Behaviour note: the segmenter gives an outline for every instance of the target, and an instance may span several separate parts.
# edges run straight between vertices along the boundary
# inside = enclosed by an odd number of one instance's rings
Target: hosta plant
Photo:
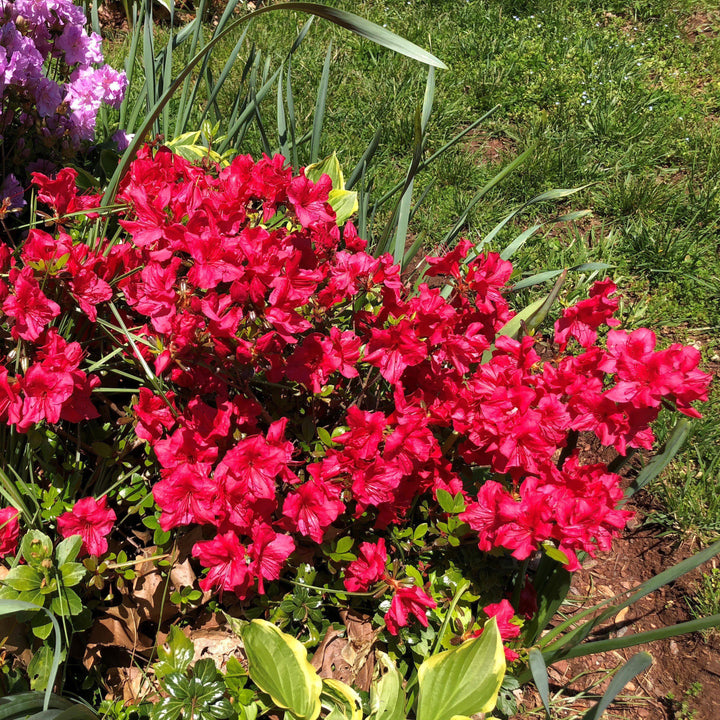
[[[166,647],[160,648],[162,658],[155,666],[154,671],[166,696],[149,711],[152,720],[202,719],[238,717],[249,720],[271,710],[284,710],[292,720],[316,720],[320,716],[337,720],[361,720],[366,717],[376,720],[398,720],[410,716],[419,720],[441,720],[452,717],[462,718],[493,710],[505,669],[505,660],[496,621],[490,620],[482,637],[467,640],[459,646],[425,660],[417,670],[419,692],[415,701],[408,703],[402,677],[389,657],[379,654],[383,670],[373,682],[365,704],[355,689],[340,680],[321,677],[308,661],[305,648],[299,641],[265,620],[256,619],[239,627],[244,666],[234,658],[227,665],[225,672],[219,672],[211,658],[202,659],[193,664],[193,643],[180,630],[173,628]]]

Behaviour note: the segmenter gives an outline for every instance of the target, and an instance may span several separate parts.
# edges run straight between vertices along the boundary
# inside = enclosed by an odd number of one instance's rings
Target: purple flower
[[[23,188],[13,173],[6,175],[0,187],[0,206],[4,206],[6,201],[8,201],[9,211],[16,212],[26,205],[23,195]]]
[[[115,70],[108,65],[104,65],[98,69],[93,71],[91,81],[99,86],[100,90],[99,94],[101,101],[115,107],[119,107],[124,97],[127,86],[127,78],[124,72],[120,72]]]
[[[43,26],[52,26],[56,24],[57,20],[57,16],[53,16],[53,11],[56,4],[50,0],[16,0],[13,4],[13,13],[14,17],[21,16],[27,21],[29,25],[35,28]]]
[[[134,137],[134,134],[129,134],[124,131],[120,129],[112,136],[112,140],[116,145],[118,152],[124,152],[127,148]]]
[[[34,97],[40,117],[47,117],[56,113],[59,105],[62,101],[62,92],[60,87],[56,82],[41,76],[33,86]]]
[[[94,33],[90,36],[86,35],[82,26],[72,25],[66,25],[62,33],[55,41],[55,47],[64,52],[66,65],[71,66],[78,64],[88,66],[94,63],[99,63],[103,60],[100,47],[101,43],[100,37]]]
[[[26,177],[28,164],[40,158],[65,162],[82,149],[83,144],[94,140],[97,114],[102,102],[117,107],[122,103],[127,84],[125,75],[103,64],[100,35],[86,31],[86,18],[83,9],[70,0],[0,0],[0,105],[2,112],[0,123],[5,148],[3,173],[14,171],[22,183]]]

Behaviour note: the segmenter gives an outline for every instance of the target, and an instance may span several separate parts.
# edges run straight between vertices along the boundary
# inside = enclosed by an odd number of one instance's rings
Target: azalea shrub
[[[99,196],[78,194],[73,169],[63,169],[54,178],[35,172],[33,184],[50,224],[32,227],[20,248],[0,247],[3,365],[0,369],[0,421],[14,453],[2,457],[6,477],[19,457],[34,467],[28,500],[1,510],[0,549],[10,564],[25,530],[41,521],[46,531],[82,539],[81,557],[123,552],[132,560],[142,549],[127,540],[137,529],[153,529],[157,545],[192,536],[189,552],[207,600],[247,617],[267,616],[314,646],[343,608],[352,607],[373,620],[398,657],[479,634],[488,616],[496,617],[511,661],[523,652],[521,626],[538,611],[532,561],[545,553],[574,572],[584,556],[608,551],[632,514],[620,506],[623,479],[600,460],[654,447],[652,424],[664,407],[697,418],[694,402],[705,399],[710,376],[699,369],[700,352],[678,343],[659,350],[652,330],[619,327],[617,287],[609,280],[594,282],[586,299],[565,308],[548,332],[530,332],[510,305],[512,265],[493,252],[477,252],[466,239],[441,256],[427,257],[421,279],[405,277],[389,255],[373,257],[350,221],[340,227],[329,199],[332,181],[324,174],[316,184],[279,157],[237,157],[227,166],[194,165],[163,147],[145,146],[122,181],[113,213],[98,213]],[[460,587],[465,591],[450,624],[442,622]],[[23,597],[6,587],[3,596]]]
[[[20,212],[26,204],[25,190],[29,188],[31,171],[53,172],[77,158],[95,138],[96,119],[102,104],[118,108],[123,99],[127,83],[125,75],[104,64],[100,36],[86,30],[85,11],[70,0],[0,0],[0,126],[2,170],[0,174],[0,220]]]

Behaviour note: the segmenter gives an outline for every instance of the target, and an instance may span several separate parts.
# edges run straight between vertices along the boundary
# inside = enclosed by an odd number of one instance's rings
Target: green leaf
[[[42,709],[46,711],[57,697],[52,694],[51,690],[55,680],[61,659],[61,639],[60,628],[54,616],[47,610],[38,606],[18,600],[1,599],[0,602],[0,616],[29,611],[36,612],[40,609],[44,615],[49,618],[52,630],[54,628],[55,646],[53,661],[50,674],[50,679],[43,700]],[[0,720],[4,720],[1,707],[0,709]],[[4,698],[0,698],[1,705]]]
[[[48,685],[52,668],[53,652],[51,648],[47,645],[43,645],[36,650],[27,668],[28,675],[30,679],[31,689],[41,691],[46,689]]]
[[[422,540],[426,534],[428,530],[428,523],[421,523],[414,529],[413,534],[413,538],[416,540]]]
[[[154,666],[155,673],[158,678],[162,678],[173,672],[184,672],[191,662],[194,656],[194,646],[191,640],[187,638],[180,628],[174,625],[170,629],[165,645],[158,647],[158,661]]]
[[[326,429],[322,427],[317,427],[317,433],[318,437],[321,441],[326,447],[330,447],[333,445],[333,441],[330,435]]]
[[[405,720],[405,707],[406,697],[403,688],[403,680],[402,676],[388,655],[378,651],[376,657],[381,674],[380,678],[371,684],[370,693],[371,720]]]
[[[423,63],[442,69],[447,69],[446,65],[430,53],[384,28],[349,12],[312,3],[293,2],[276,6],[274,7],[309,13],[328,20],[384,47]]]
[[[34,529],[27,531],[21,543],[20,550],[23,557],[29,565],[39,567],[43,560],[52,558],[53,550],[53,545],[51,540],[46,534]]]
[[[677,423],[672,434],[661,453],[656,454],[652,461],[641,470],[625,492],[625,497],[621,503],[621,506],[636,492],[641,489],[660,474],[674,457],[684,444],[689,433],[691,424],[688,419],[683,417]]]
[[[547,670],[542,653],[534,647],[529,650],[528,662],[533,680],[540,696],[542,703],[548,717],[550,719],[549,694],[549,686]]]
[[[418,670],[419,695],[416,720],[447,720],[456,715],[470,716],[482,712],[490,712],[495,706],[497,697],[505,672],[506,666],[503,647],[495,618],[491,618],[485,625],[484,633],[479,637],[469,640],[456,648],[434,655],[424,662]]]
[[[61,595],[54,597],[51,603],[51,610],[57,615],[64,617],[77,615],[81,613],[83,608],[82,601],[75,591],[66,588]]]
[[[568,652],[561,654],[563,658],[570,659],[603,652],[611,652],[616,650],[665,639],[688,633],[699,632],[706,629],[720,627],[720,613],[712,616],[689,621],[634,634],[628,634],[620,637],[584,643],[575,647]]]
[[[332,55],[332,43],[330,43],[327,50],[319,85],[314,113],[311,139],[310,154],[311,161],[315,162],[319,156],[320,146],[320,142],[324,117],[329,79],[329,74]]]
[[[211,658],[204,658],[197,661],[193,667],[193,676],[201,685],[206,686],[215,682],[218,676],[218,672],[214,662]]]
[[[569,559],[566,554],[549,542],[541,544],[546,555],[557,562],[565,566],[569,564]]]
[[[452,494],[446,490],[441,488],[436,491],[436,495],[438,502],[443,510],[448,513],[454,512],[455,503],[454,498]]]
[[[322,690],[322,680],[307,659],[305,648],[300,642],[291,636],[283,633],[273,624],[263,620],[255,619],[241,629],[241,634],[249,664],[248,672],[251,678],[260,689],[269,694],[275,704],[290,711],[294,716],[303,720],[314,720],[319,716],[321,709],[320,695]]]
[[[331,179],[333,188],[342,189],[345,185],[344,178],[340,164],[335,151],[332,155],[328,156],[322,160],[309,165],[305,169],[305,176],[310,180],[316,184],[324,174],[328,175]]]
[[[33,634],[40,639],[44,640],[48,638],[53,628],[53,623],[49,616],[41,614],[36,614],[31,621],[31,626]]]
[[[345,683],[336,679],[331,678],[322,680],[321,704],[331,712],[326,716],[326,720],[333,718],[336,720],[362,720],[362,702],[358,693]]]
[[[191,162],[196,162],[208,156],[213,162],[220,162],[222,159],[218,153],[199,143],[201,131],[184,133],[172,139],[165,141],[165,145],[175,153],[183,157]]]
[[[595,651],[586,648],[605,642],[625,641],[630,638],[636,638],[618,647],[627,647],[642,642],[646,642],[713,626],[711,622],[707,625],[708,618],[671,627],[674,629],[663,628],[631,636],[626,636],[608,641],[599,641],[578,646],[597,625],[613,616],[622,609],[631,605],[652,592],[693,570],[720,553],[720,539],[707,548],[665,570],[642,584],[626,599],[614,605],[610,604],[615,598],[604,601],[561,623],[545,635],[539,643],[545,648],[543,654],[552,661],[556,656],[569,657],[571,652],[573,657],[584,655]],[[601,614],[570,630],[571,626],[576,625],[583,618],[594,613],[604,606],[608,606]],[[692,624],[696,622],[702,623],[698,628]],[[645,640],[640,638],[648,636]]]
[[[73,587],[82,581],[86,573],[86,569],[83,564],[75,562],[66,562],[60,567],[60,571],[63,585],[67,588]]]
[[[455,496],[453,500],[453,510],[452,512],[456,513],[460,513],[464,511],[466,507],[464,498],[462,492],[458,492]]]
[[[0,698],[0,720],[8,720],[12,718],[26,718],[28,713],[51,709],[59,710],[72,709],[76,705],[69,700],[48,691],[44,694],[34,691],[8,695]]]
[[[336,545],[335,552],[340,554],[345,553],[350,551],[353,546],[354,542],[353,538],[350,536],[342,536],[338,541]]]
[[[75,701],[72,706],[64,709],[54,709],[40,712],[27,717],[26,720],[98,720],[98,717],[92,709],[86,705]]]
[[[336,224],[340,226],[344,225],[347,220],[357,212],[359,207],[358,200],[358,192],[342,189],[334,189],[329,192],[328,202],[333,209],[336,215]]]
[[[545,555],[541,559],[534,580],[534,585],[537,594],[538,610],[530,621],[526,622],[523,627],[523,636],[525,647],[534,644],[566,598],[571,584],[572,574],[566,569],[564,565]]]
[[[55,554],[57,565],[61,567],[67,563],[74,562],[78,555],[82,546],[82,537],[79,535],[73,535],[61,541],[58,545],[55,551]]]
[[[2,582],[19,592],[36,590],[41,587],[43,576],[33,567],[26,565],[18,565],[10,570]]]
[[[153,705],[150,716],[153,720],[177,720],[180,716],[185,706],[184,701],[173,696],[170,696]],[[167,683],[168,678],[165,679]]]
[[[341,227],[358,209],[358,196],[357,192],[346,190],[344,178],[341,167],[335,152],[333,154],[320,161],[307,166],[304,172],[307,178],[317,183],[324,174],[328,175],[332,182],[332,189],[329,194],[328,200],[336,215],[336,224]]]

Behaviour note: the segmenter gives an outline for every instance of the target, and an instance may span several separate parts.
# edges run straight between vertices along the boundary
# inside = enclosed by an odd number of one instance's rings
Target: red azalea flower
[[[512,622],[515,613],[513,608],[508,600],[504,599],[500,602],[482,608],[489,618],[495,617],[497,622],[499,632],[503,640],[513,639],[519,636],[521,629],[521,624],[516,624]],[[519,658],[519,654],[514,650],[504,647],[504,653],[507,662],[513,662]],[[483,629],[476,633],[476,637],[482,635]]]
[[[309,537],[318,543],[322,543],[325,531],[345,509],[344,503],[339,499],[337,491],[328,483],[320,479],[312,478],[306,482],[297,486],[286,496],[283,506],[283,524],[290,529]]]
[[[329,192],[332,188],[332,181],[329,176],[323,174],[317,183],[313,183],[302,174],[290,182],[287,191],[287,196],[297,216],[298,220],[304,228],[318,223],[335,221],[334,213],[327,203]]]
[[[35,278],[31,267],[26,267],[19,273],[11,274],[11,281],[14,286],[15,293],[8,296],[5,300],[2,308],[4,312],[15,320],[11,333],[14,339],[21,338],[32,341],[37,340],[44,329],[52,319],[60,314],[60,306],[44,294]]]
[[[248,550],[251,560],[250,571],[258,579],[258,592],[265,593],[264,580],[277,580],[280,576],[281,569],[289,557],[295,549],[295,543],[289,535],[275,533],[269,525],[261,525],[253,531],[253,543]]]
[[[204,592],[214,588],[222,591],[226,590],[235,592],[240,599],[245,599],[254,581],[249,571],[246,550],[234,532],[229,532],[217,535],[213,540],[196,543],[193,547],[192,554],[199,559],[203,566],[210,568],[207,576],[198,583]]]
[[[16,553],[19,534],[19,513],[17,509],[13,507],[8,507],[0,510],[0,557],[4,557],[8,555],[13,555]]]
[[[352,592],[365,591],[368,587],[384,577],[387,560],[387,554],[384,538],[380,538],[376,544],[365,542],[360,545],[360,558],[350,563],[346,571],[344,582],[346,589]]]
[[[387,629],[393,635],[397,635],[400,627],[408,626],[413,615],[424,627],[428,627],[428,622],[426,610],[437,607],[437,603],[418,586],[411,586],[397,586],[391,602],[390,608],[384,617]]]
[[[111,531],[116,518],[115,512],[107,507],[107,496],[103,496],[100,500],[90,497],[78,500],[71,511],[64,513],[57,518],[58,531],[65,538],[75,535],[81,535],[83,542],[81,552],[99,556],[107,552],[108,546],[107,537]]]

